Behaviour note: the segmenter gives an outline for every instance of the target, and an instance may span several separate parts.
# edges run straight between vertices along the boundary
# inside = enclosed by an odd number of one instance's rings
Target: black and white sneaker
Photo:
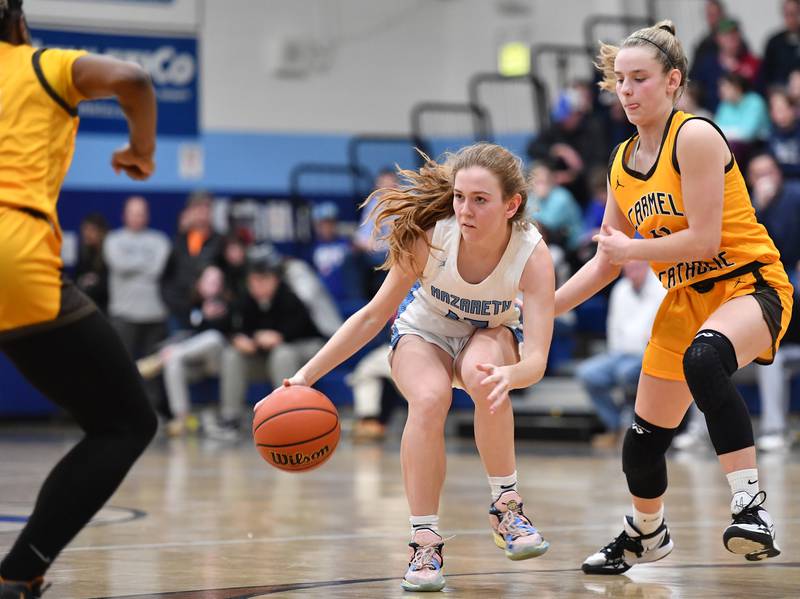
[[[773,520],[768,513],[762,506],[766,498],[766,493],[760,490],[738,513],[732,514],[733,522],[724,530],[723,539],[726,549],[733,553],[743,555],[750,561],[757,561],[776,556],[780,554],[780,550],[775,540],[775,532]]]
[[[624,528],[621,534],[598,552],[586,558],[582,565],[583,572],[587,574],[622,574],[636,564],[657,561],[667,556],[673,550],[673,543],[664,519],[657,530],[645,536],[634,524],[631,516],[625,516],[624,521]]]

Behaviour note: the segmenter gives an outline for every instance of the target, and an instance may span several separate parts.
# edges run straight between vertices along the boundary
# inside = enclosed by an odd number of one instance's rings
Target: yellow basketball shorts
[[[55,228],[44,214],[0,205],[0,341],[2,341],[69,323],[87,315],[96,309],[93,303],[68,280],[63,277],[60,253],[60,240]]]
[[[781,263],[760,264],[756,262],[721,277],[707,280],[671,291],[667,294],[660,307],[653,325],[651,337],[644,354],[642,371],[654,377],[684,381],[683,355],[704,322],[725,302],[738,297],[750,295],[758,302],[772,338],[772,345],[755,359],[758,364],[771,364],[790,320],[793,301],[793,288]]]

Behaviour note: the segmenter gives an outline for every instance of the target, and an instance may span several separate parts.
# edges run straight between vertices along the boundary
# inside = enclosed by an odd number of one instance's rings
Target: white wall
[[[584,15],[600,12],[644,15],[645,0],[176,0],[166,5],[90,0],[26,0],[25,6],[33,23],[79,26],[94,25],[140,33],[144,30],[197,31],[201,42],[201,122],[208,131],[323,133],[382,132],[407,133],[410,108],[420,100],[465,101],[468,78],[475,72],[495,70],[497,49],[501,43],[515,39],[533,42],[581,43]],[[752,48],[760,55],[768,34],[780,27],[779,0],[726,0],[729,13],[739,18]],[[656,0],[658,18],[672,17],[688,51],[692,49],[704,30],[702,0]],[[302,42],[295,50],[310,52],[298,63],[312,66],[303,76],[287,77],[275,73],[276,64],[289,64],[279,59],[284,39]],[[625,31],[609,29],[611,38],[624,35]],[[543,74],[552,81],[554,71],[550,65]],[[502,10],[510,5],[518,11]]]
[[[164,3],[91,0],[24,0],[23,6],[30,22],[40,25],[66,25],[78,27],[90,27],[112,28],[118,31],[156,31],[187,32],[196,30],[198,21],[197,0],[172,0]]]
[[[557,3],[543,0],[513,0],[513,4],[524,10],[510,14],[501,10],[510,0],[299,0],[232,0],[227,2],[205,1],[203,28],[205,73],[203,85],[205,125],[212,129],[279,131],[311,130],[325,132],[360,131],[407,132],[410,107],[420,100],[466,101],[468,79],[477,71],[495,71],[497,49],[501,43],[515,39],[579,43],[583,12],[608,11],[618,12],[621,0],[563,0]],[[270,69],[275,65],[279,40],[289,38],[308,40],[309,44],[329,49],[323,54],[330,60],[318,71],[293,79],[278,76]]]

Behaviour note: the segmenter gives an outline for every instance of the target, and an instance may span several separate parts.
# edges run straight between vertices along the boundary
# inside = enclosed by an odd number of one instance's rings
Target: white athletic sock
[[[640,512],[634,505],[633,510],[633,517],[634,525],[641,531],[643,535],[647,535],[656,531],[663,521],[664,507],[662,502],[661,508],[656,513],[648,513]]]
[[[744,506],[748,504],[753,497],[759,493],[758,472],[755,468],[739,470],[726,475],[732,492],[731,511],[734,514],[738,514]]]
[[[416,516],[410,516],[409,519],[411,526],[411,534],[413,539],[415,532],[421,529],[429,529],[438,534],[438,530],[439,518],[437,513],[432,515]]]
[[[517,471],[515,470],[511,475],[498,477],[488,477],[489,484],[491,489],[492,498],[493,502],[497,500],[503,492],[510,490],[517,491]]]

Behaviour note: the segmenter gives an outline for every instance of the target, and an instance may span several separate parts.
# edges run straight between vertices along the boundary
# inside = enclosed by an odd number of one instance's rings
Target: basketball
[[[318,467],[329,459],[337,446],[340,435],[339,413],[333,404],[323,393],[306,386],[293,385],[288,387],[281,387],[272,392],[255,412],[253,423],[253,437],[255,445],[263,459],[276,468],[292,472],[306,471]]]

